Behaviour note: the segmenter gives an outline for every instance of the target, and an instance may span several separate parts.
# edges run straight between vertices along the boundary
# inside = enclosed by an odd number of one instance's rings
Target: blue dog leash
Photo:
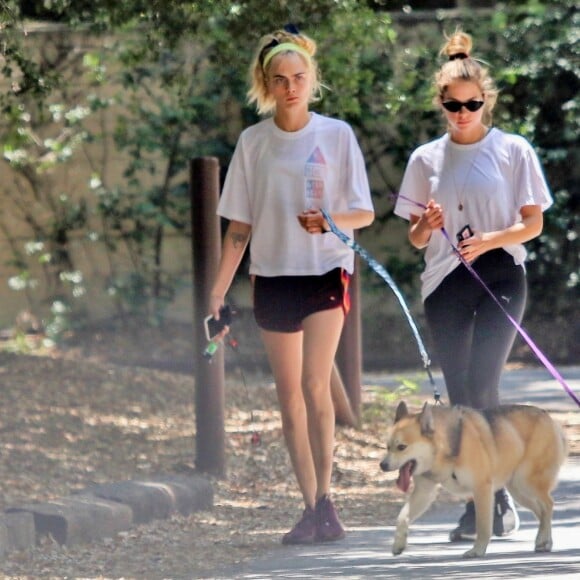
[[[435,401],[439,403],[441,396],[435,384],[430,367],[431,362],[416,324],[413,318],[402,294],[394,281],[386,269],[361,246],[338,228],[326,210],[321,209],[321,213],[328,224],[332,233],[333,233],[344,243],[355,252],[361,256],[373,271],[381,277],[389,286],[397,298],[410,326],[416,340],[424,366],[433,387]]]

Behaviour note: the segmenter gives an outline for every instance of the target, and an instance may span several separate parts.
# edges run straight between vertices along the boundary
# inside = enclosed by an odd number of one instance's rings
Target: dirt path
[[[187,375],[114,365],[101,360],[78,360],[1,353],[0,362],[1,403],[0,408],[0,508],[66,496],[94,483],[106,483],[155,474],[186,473],[194,471],[195,437],[194,380]],[[299,515],[301,508],[281,434],[274,390],[266,377],[246,377],[247,392],[238,380],[228,381],[226,397],[227,477],[214,481],[215,498],[213,511],[155,521],[103,541],[68,548],[47,540],[31,552],[11,552],[0,566],[6,577],[47,578],[81,577],[90,578],[210,578],[213,571],[278,546],[281,536]],[[385,433],[381,418],[387,406],[386,401],[365,401],[365,415],[373,420],[360,429],[338,428],[334,495],[346,525],[354,526],[391,521],[401,499],[378,468]],[[250,442],[253,431],[260,433],[261,443],[258,447]]]
[[[194,380],[191,375],[111,363],[147,360],[187,360],[189,344],[180,336],[169,345],[159,340],[155,353],[135,341],[112,335],[77,347],[65,353],[45,352],[43,357],[0,353],[0,509],[67,496],[94,483],[106,483],[157,474],[188,473],[194,472],[195,438]],[[230,371],[226,391],[227,476],[214,482],[214,510],[150,522],[100,542],[67,548],[48,539],[30,552],[11,552],[0,565],[5,578],[211,578],[215,571],[278,547],[280,538],[302,511],[281,433],[274,389],[266,376],[247,374],[245,387],[237,371]],[[335,499],[346,527],[391,525],[404,499],[394,488],[392,475],[383,474],[378,467],[396,398],[370,389],[364,391],[361,429],[338,427],[333,489]],[[578,423],[562,417],[573,439],[573,453],[579,453]],[[252,432],[259,432],[261,445],[252,445]]]

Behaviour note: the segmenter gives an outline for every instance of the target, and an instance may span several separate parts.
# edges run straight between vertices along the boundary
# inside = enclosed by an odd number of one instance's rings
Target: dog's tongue
[[[411,462],[407,462],[400,468],[399,472],[399,476],[396,482],[397,487],[404,492],[407,492],[410,486],[411,480],[411,474],[412,466]]]

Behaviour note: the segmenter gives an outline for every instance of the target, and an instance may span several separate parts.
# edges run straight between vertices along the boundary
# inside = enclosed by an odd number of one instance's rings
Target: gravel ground
[[[194,472],[195,434],[194,381],[191,375],[116,364],[101,351],[36,351],[36,356],[0,352],[0,381],[2,385],[0,411],[0,508],[67,496],[94,483],[104,483],[157,474],[188,473]],[[0,565],[4,578],[211,578],[217,571],[274,548],[303,510],[282,438],[274,388],[267,377],[255,373],[244,377],[234,370],[226,384],[226,477],[212,480],[215,495],[213,510],[140,525],[115,537],[85,545],[65,547],[48,538],[31,552],[11,552]],[[391,522],[403,499],[377,465],[382,455],[387,422],[392,406],[389,399],[368,391],[365,395],[362,428],[338,427],[333,493],[346,527]],[[118,359],[118,339],[105,342]],[[261,444],[252,444],[252,433],[260,434]]]
[[[35,355],[0,352],[0,508],[66,496],[95,483],[106,483],[150,475],[194,472],[195,438],[194,378],[190,374],[142,368],[141,361],[186,360],[190,356],[188,339],[178,335],[147,333],[148,343],[114,333],[75,338],[75,347],[64,350],[32,349]],[[223,479],[212,478],[215,494],[213,510],[151,522],[99,542],[66,548],[48,538],[31,551],[9,553],[0,566],[4,578],[91,578],[100,579],[213,578],[219,570],[280,547],[280,538],[300,515],[302,508],[282,438],[274,388],[268,376],[231,370],[228,374],[225,417],[227,472]],[[333,495],[346,527],[392,525],[404,499],[394,486],[394,476],[379,471],[386,434],[399,394],[392,394],[370,387],[363,390],[361,428],[337,427]],[[573,454],[580,452],[578,418],[572,414],[560,417],[570,433]],[[422,401],[407,393],[407,400],[419,406]],[[252,433],[259,433],[261,444],[252,444]]]

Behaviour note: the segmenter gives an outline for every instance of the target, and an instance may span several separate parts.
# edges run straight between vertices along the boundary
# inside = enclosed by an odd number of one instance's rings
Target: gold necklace
[[[483,142],[489,130],[486,126],[483,135],[479,141],[479,144],[466,175],[464,183],[461,191],[459,191],[456,182],[455,167],[452,168],[452,177],[455,191],[457,195],[458,203],[458,209],[461,213],[465,207],[463,202],[466,188],[469,181],[469,178],[472,170],[478,157],[483,144]],[[454,161],[452,151],[454,150],[450,147],[451,160]]]

